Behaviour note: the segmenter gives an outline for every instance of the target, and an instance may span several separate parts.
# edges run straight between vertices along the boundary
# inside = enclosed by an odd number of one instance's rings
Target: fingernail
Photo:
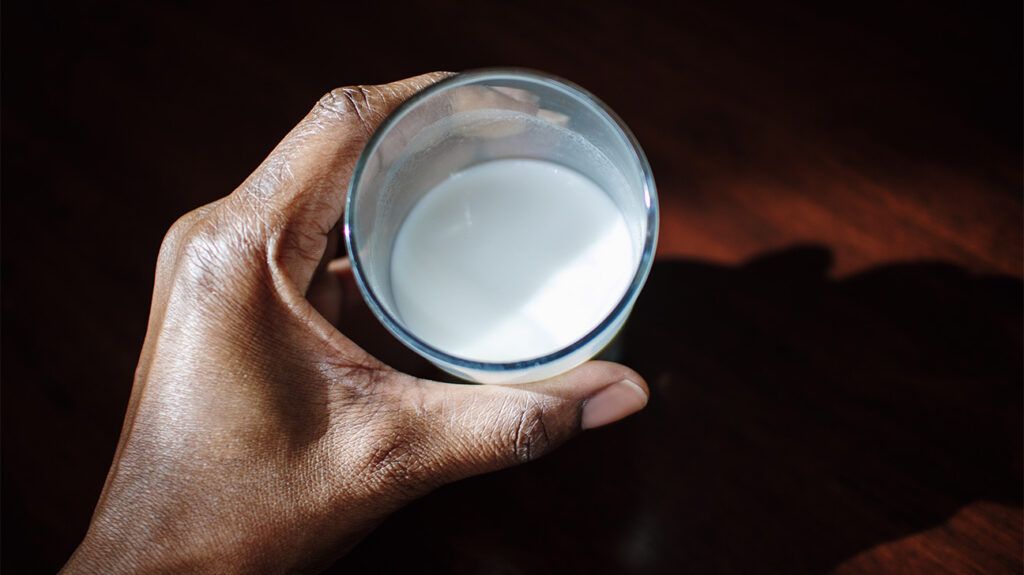
[[[629,380],[622,380],[603,389],[586,401],[583,408],[581,426],[584,430],[600,427],[620,420],[642,409],[648,401],[647,393],[637,384]]]

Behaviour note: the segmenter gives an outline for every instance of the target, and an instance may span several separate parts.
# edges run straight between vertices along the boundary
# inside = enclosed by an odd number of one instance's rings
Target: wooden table
[[[648,378],[653,392],[648,410],[618,426],[589,433],[535,464],[446,487],[397,514],[333,569],[338,572],[565,573],[1019,573],[1022,569],[1022,190],[1020,9],[870,2],[841,10],[787,1],[763,6],[705,2],[671,9],[631,1],[562,8],[549,2],[517,2],[498,9],[431,1],[409,5],[295,3],[276,9],[39,3],[5,7],[3,110],[3,570],[9,573],[57,570],[83,534],[114,450],[147,315],[154,259],[162,234],[177,215],[230,191],[321,93],[338,84],[379,82],[431,69],[513,64],[541,68],[568,77],[600,95],[629,123],[651,157],[661,195],[662,233],[658,260],[625,333],[625,361]],[[352,335],[382,357],[414,371],[427,369],[365,323]]]

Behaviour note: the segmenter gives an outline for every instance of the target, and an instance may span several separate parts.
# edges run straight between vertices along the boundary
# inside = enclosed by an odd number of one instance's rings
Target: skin
[[[434,73],[386,85],[336,89],[322,98],[247,180],[229,196],[186,214],[170,228],[159,251],[150,319],[118,447],[86,537],[63,570],[69,573],[168,572],[253,572],[314,571],[346,552],[392,511],[443,484],[536,459],[587,427],[602,425],[641,409],[646,402],[647,388],[640,376],[622,365],[593,361],[552,380],[520,386],[453,385],[410,377],[376,360],[339,332],[345,261],[336,259],[345,188],[357,157],[375,128],[403,100],[447,74]]]

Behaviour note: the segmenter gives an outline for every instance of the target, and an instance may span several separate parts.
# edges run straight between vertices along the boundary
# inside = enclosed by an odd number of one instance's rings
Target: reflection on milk
[[[398,314],[411,332],[433,346],[458,358],[485,362],[511,362],[537,358],[569,346],[597,326],[622,298],[636,270],[638,255],[621,212],[607,194],[590,179],[564,166],[539,160],[507,159],[486,162],[456,173],[426,194],[406,217],[396,238],[391,265],[391,285]]]

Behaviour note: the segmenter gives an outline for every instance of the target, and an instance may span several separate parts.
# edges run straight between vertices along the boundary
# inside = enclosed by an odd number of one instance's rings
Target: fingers
[[[330,261],[327,266],[327,272],[340,277],[347,277],[351,275],[351,261],[346,257],[342,257]]]
[[[430,462],[423,467],[442,474],[441,481],[450,481],[507,467],[535,459],[555,448],[582,430],[591,429],[612,423],[640,410],[646,405],[649,393],[646,383],[637,373],[621,365],[607,362],[592,361],[564,374],[542,382],[515,386],[475,385],[456,385],[422,381],[409,392],[417,395],[415,403],[419,408],[417,420],[424,429],[418,434],[432,444],[426,449]]]
[[[260,224],[275,230],[272,257],[283,266],[288,277],[303,293],[307,289],[327,244],[327,235],[341,217],[347,184],[354,165],[367,140],[382,120],[414,93],[451,74],[432,73],[384,85],[339,88],[324,96],[309,113],[279,144],[233,196],[237,204],[251,211]]]

